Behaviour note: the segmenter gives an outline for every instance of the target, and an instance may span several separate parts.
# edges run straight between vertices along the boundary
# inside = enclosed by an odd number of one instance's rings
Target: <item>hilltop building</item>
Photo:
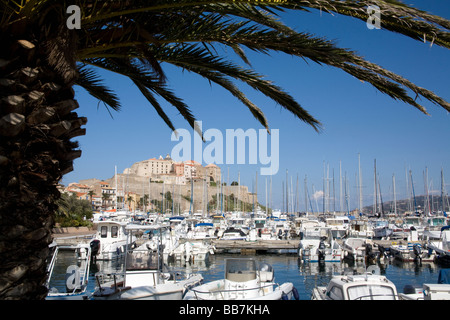
[[[202,165],[194,160],[179,162],[173,160],[169,154],[165,157],[153,158],[137,162],[130,167],[108,179],[103,180],[93,179],[82,180],[77,184],[70,184],[70,189],[85,192],[93,191],[92,202],[94,210],[104,210],[127,209],[132,211],[137,209],[154,210],[161,207],[162,202],[166,212],[170,206],[174,212],[181,213],[187,211],[203,211],[206,215],[206,211],[219,210],[217,201],[220,193],[243,202],[251,203],[257,200],[256,196],[248,190],[247,186],[241,185],[221,186],[221,169],[215,164]],[[213,201],[213,208],[206,206]],[[226,204],[223,209],[227,210]],[[172,200],[174,205],[171,207]]]
[[[124,175],[133,175],[141,177],[146,177],[156,181],[157,180],[163,181],[168,184],[179,184],[184,185],[190,183],[191,179],[198,180],[205,180],[208,182],[216,182],[220,180],[221,170],[216,164],[210,164],[204,167],[199,163],[193,160],[190,160],[182,162],[175,162],[168,153],[164,159],[161,155],[158,159],[154,158],[134,163],[130,168],[126,168],[123,172]]]

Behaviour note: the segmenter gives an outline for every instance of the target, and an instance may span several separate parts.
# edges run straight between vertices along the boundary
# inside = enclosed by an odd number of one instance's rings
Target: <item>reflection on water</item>
[[[361,263],[350,263],[345,262],[335,263],[300,263],[297,255],[291,254],[282,254],[278,255],[247,255],[244,257],[251,257],[256,259],[261,262],[266,262],[273,266],[275,273],[275,281],[281,284],[285,282],[292,282],[298,291],[301,300],[310,300],[311,292],[315,286],[326,286],[333,275],[353,273],[362,273],[367,268]],[[423,283],[437,283],[438,276],[440,268],[437,264],[431,263],[423,263],[419,266],[413,262],[400,262],[396,260],[391,260],[384,264],[378,264],[370,267],[376,266],[379,270],[380,274],[384,275],[396,285],[399,292],[402,292],[405,285],[422,286]],[[221,279],[224,277],[224,267],[226,258],[230,258],[243,257],[239,254],[216,254],[211,256],[205,261],[196,261],[193,263],[187,263],[179,261],[168,263],[168,267],[175,271],[190,273],[201,273],[205,282]],[[117,260],[115,261],[97,261],[91,265],[88,291],[93,291],[96,284],[95,279],[95,273],[100,271],[104,273],[120,273],[123,269],[123,260]],[[65,268],[55,270],[55,274],[59,272],[58,279],[64,285]]]

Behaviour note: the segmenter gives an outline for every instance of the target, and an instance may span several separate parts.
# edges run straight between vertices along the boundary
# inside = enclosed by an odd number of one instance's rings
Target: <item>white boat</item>
[[[313,289],[311,300],[398,300],[398,295],[396,287],[393,283],[384,276],[370,273],[359,275],[334,275],[327,286],[319,286]]]
[[[394,242],[389,249],[390,253],[394,258],[399,260],[403,262],[434,262],[435,255],[428,250],[424,250],[421,244],[417,242],[409,242],[405,245],[406,244],[398,244]]]
[[[450,265],[450,226],[446,226],[448,227],[443,227],[441,230],[441,236],[440,240],[436,241],[428,241],[428,242],[427,246],[429,250],[433,250],[435,252],[436,256],[436,261],[439,263],[446,265]]]
[[[199,222],[194,224],[193,228],[187,232],[186,239],[203,240],[209,240],[217,238],[217,235],[215,234],[216,228],[215,228],[213,223],[211,222]]]
[[[403,229],[417,231],[419,237],[422,237],[424,229],[426,225],[424,221],[421,217],[415,216],[405,216],[403,220],[403,226],[402,224]]]
[[[112,260],[122,256],[125,253],[127,245],[127,234],[125,228],[128,223],[119,221],[109,220],[99,221],[95,223],[97,226],[97,231],[90,243],[94,259],[99,260]],[[130,245],[133,245],[135,238],[134,236]]]
[[[87,289],[89,274],[91,259],[91,249],[89,244],[67,245],[56,245],[52,244],[51,247],[53,253],[48,264],[48,278],[46,284],[48,291],[46,300],[81,300],[86,299],[88,295],[86,291]],[[57,278],[56,274],[62,273],[62,269],[66,271],[66,273],[63,281]]]
[[[441,232],[441,228],[445,226],[447,226],[449,221],[447,216],[441,215],[437,215],[435,216],[431,216],[426,218],[426,222],[425,220],[426,225],[424,229],[423,234],[424,239],[434,240],[439,239],[440,239]]]
[[[382,219],[379,219],[372,221],[373,225],[372,229],[373,231],[373,238],[379,239],[386,238],[390,237],[393,233],[392,227],[389,223],[389,221]]]
[[[450,269],[441,269],[439,273],[438,282],[437,284],[432,284],[426,283],[421,286],[423,287],[415,287],[410,285],[406,285],[403,290],[403,293],[399,293],[399,298],[402,300],[450,300]]]
[[[106,279],[108,275],[100,273],[96,274],[98,284],[92,296],[93,300],[181,300],[189,288],[199,285],[204,278],[199,274],[189,274],[181,278],[179,273],[171,273],[165,270],[159,244],[155,250],[151,250],[149,242],[145,242],[137,248],[126,252],[125,272],[121,274],[113,274],[110,282]],[[128,238],[131,238],[133,232],[146,231],[154,231],[164,227],[159,225],[127,225],[126,228],[129,234]],[[161,232],[153,232],[156,234],[161,234]]]
[[[342,255],[341,247],[336,240],[332,237],[331,228],[327,227],[318,227],[305,228],[300,234],[300,240],[298,250],[299,259],[303,262],[337,262],[341,261]]]
[[[209,255],[215,253],[215,248],[210,242],[204,241],[197,241],[187,240],[180,243],[176,248],[171,251],[169,255],[176,261],[184,261],[189,262],[202,261],[206,261],[209,257]]]
[[[350,221],[350,223],[348,231],[348,236],[350,237],[365,238],[372,239],[374,236],[374,234],[372,226],[367,219],[355,219]]]
[[[348,238],[342,243],[343,258],[346,259],[353,261],[364,261],[366,257],[366,246],[368,242],[368,239],[360,238]]]
[[[249,258],[234,258],[225,260],[225,278],[209,282],[191,289],[185,296],[183,300],[290,300],[294,295],[298,300],[298,294],[292,283],[284,283],[280,285],[274,282],[274,270],[270,265],[263,263],[258,266],[256,260]]]
[[[348,234],[350,221],[349,217],[345,216],[333,216],[335,217],[326,218],[326,226],[331,228],[331,232],[334,239],[341,239],[345,238]]]
[[[224,240],[247,240],[247,235],[241,228],[237,229],[233,227],[228,227],[223,233],[221,238],[219,239]]]

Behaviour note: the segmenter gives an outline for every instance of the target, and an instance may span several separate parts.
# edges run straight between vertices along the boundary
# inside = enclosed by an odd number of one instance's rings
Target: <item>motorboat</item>
[[[341,247],[338,243],[332,236],[331,229],[330,227],[322,227],[318,226],[303,229],[300,233],[300,240],[298,250],[299,259],[303,262],[337,262],[341,261],[342,255]]]
[[[186,240],[179,243],[177,247],[171,251],[169,255],[176,261],[184,261],[188,262],[201,261],[206,261],[209,257],[209,255],[215,253],[215,247],[210,242],[206,241],[198,241]]]
[[[190,289],[184,297],[184,300],[289,300],[293,297],[298,299],[298,293],[292,283],[287,282],[280,285],[275,282],[273,268],[268,264],[264,263],[258,264],[256,260],[252,258],[231,258],[225,260],[225,274],[224,279],[215,280],[195,287]]]
[[[171,272],[163,262],[163,258],[160,250],[162,241],[153,249],[151,243],[144,238],[137,241],[143,243],[134,249],[127,249],[126,254],[124,273],[110,274],[96,273],[97,285],[92,295],[92,299],[97,300],[181,300],[185,294],[190,288],[198,285],[202,282],[203,278],[200,274],[187,274],[183,276],[178,272]],[[141,232],[145,235],[145,231],[150,231],[154,234],[162,235],[158,230],[168,226],[154,225],[136,225],[128,224],[126,228],[129,240],[134,233]]]
[[[343,258],[348,260],[355,261],[364,261],[366,257],[366,246],[368,243],[368,239],[362,238],[358,238],[350,237],[352,238],[348,238],[342,243]]]
[[[450,226],[445,226],[447,227],[442,227],[441,232],[441,237],[439,241],[433,241],[429,240],[427,245],[429,250],[433,250],[435,252],[436,256],[436,261],[439,263],[446,265],[450,265]]]
[[[348,230],[348,237],[366,238],[370,239],[373,238],[374,234],[372,227],[372,226],[367,219],[354,219],[350,221],[350,222]]]
[[[87,289],[91,259],[91,249],[89,244],[83,243],[75,245],[59,245],[54,242],[50,247],[52,254],[48,264],[48,276],[46,286],[48,289],[46,300],[82,300],[88,297]],[[64,274],[65,269],[65,276],[57,276]]]
[[[215,233],[216,229],[213,223],[211,222],[199,222],[195,224],[194,223],[193,229],[189,230],[186,236],[186,239],[192,240],[206,240],[215,239],[217,238],[217,234]]]
[[[373,231],[373,238],[376,239],[381,239],[390,237],[393,233],[393,230],[391,225],[388,220],[382,219],[377,219],[372,221],[373,225],[372,229]]]
[[[398,296],[397,289],[393,282],[388,279],[384,276],[370,272],[366,272],[365,274],[351,275],[337,275],[333,276],[327,286],[318,286],[313,289],[311,300],[398,300]]]
[[[403,226],[402,224],[403,229],[417,231],[419,237],[422,237],[424,229],[426,225],[423,218],[418,216],[405,216],[403,220]]]
[[[416,242],[409,242],[406,244],[398,244],[395,242],[388,248],[393,258],[399,260],[403,262],[433,262],[435,257],[429,250],[425,250],[420,243]]]
[[[224,240],[247,240],[247,235],[243,230],[239,228],[229,227],[223,233],[221,238],[219,239]]]
[[[441,232],[441,228],[447,226],[449,221],[448,217],[445,216],[440,214],[436,214],[438,215],[433,215],[426,218],[426,222],[425,220],[426,225],[423,232],[423,238],[425,239],[432,240],[436,240],[440,239]]]
[[[439,273],[438,280],[436,284],[432,284],[426,283],[421,286],[423,287],[417,287],[410,285],[406,285],[403,289],[403,293],[399,293],[399,298],[402,300],[450,300],[450,269],[441,269]]]
[[[331,232],[334,239],[341,239],[345,238],[348,234],[350,221],[349,217],[345,216],[333,216],[335,217],[326,218],[326,226],[327,226],[331,228]]]
[[[127,234],[125,228],[129,222],[116,221],[114,220],[105,220],[103,221],[96,221],[97,230],[94,236],[90,242],[91,248],[91,252],[95,260],[113,260],[124,255],[127,245]],[[135,240],[135,236],[129,246],[133,245]]]

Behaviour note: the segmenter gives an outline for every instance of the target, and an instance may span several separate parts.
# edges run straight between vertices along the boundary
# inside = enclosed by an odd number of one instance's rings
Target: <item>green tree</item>
[[[82,155],[77,142],[72,139],[85,133],[86,118],[78,116],[73,86],[78,84],[111,109],[120,110],[120,101],[113,91],[106,87],[95,71],[100,68],[122,75],[130,79],[170,128],[175,129],[157,97],[165,100],[179,112],[193,128],[195,119],[188,106],[168,86],[163,68],[163,64],[170,64],[199,75],[224,88],[237,98],[264,127],[269,129],[264,113],[237,87],[234,80],[240,81],[271,99],[316,130],[321,130],[321,123],[311,115],[289,94],[251,68],[244,49],[263,53],[280,52],[338,68],[393,98],[409,104],[426,113],[425,108],[416,102],[416,97],[421,96],[449,110],[449,104],[429,90],[417,86],[406,79],[362,58],[352,51],[339,48],[332,42],[309,34],[295,31],[277,19],[277,14],[284,10],[306,10],[313,9],[350,16],[367,22],[367,6],[375,2],[384,14],[380,27],[421,41],[425,37],[434,40],[434,44],[448,48],[450,44],[449,21],[405,5],[397,0],[358,1],[354,0],[225,0],[221,1],[163,0],[135,0],[123,1],[101,0],[20,0],[12,1],[2,0],[0,6],[0,41],[0,101],[0,235],[0,280],[0,299],[43,299],[47,293],[45,286],[46,270],[45,260],[58,207],[56,201],[60,196],[56,186],[64,174],[73,170],[73,160]],[[79,29],[66,23],[75,16],[66,14],[70,4],[81,10]],[[245,66],[240,65],[220,52],[219,47],[227,48],[241,58]]]
[[[75,194],[70,194],[63,193],[60,198],[57,202],[58,208],[56,214],[55,222],[60,224],[61,227],[69,227],[90,226],[91,224],[89,220],[93,217],[92,207],[89,200],[79,200]]]

